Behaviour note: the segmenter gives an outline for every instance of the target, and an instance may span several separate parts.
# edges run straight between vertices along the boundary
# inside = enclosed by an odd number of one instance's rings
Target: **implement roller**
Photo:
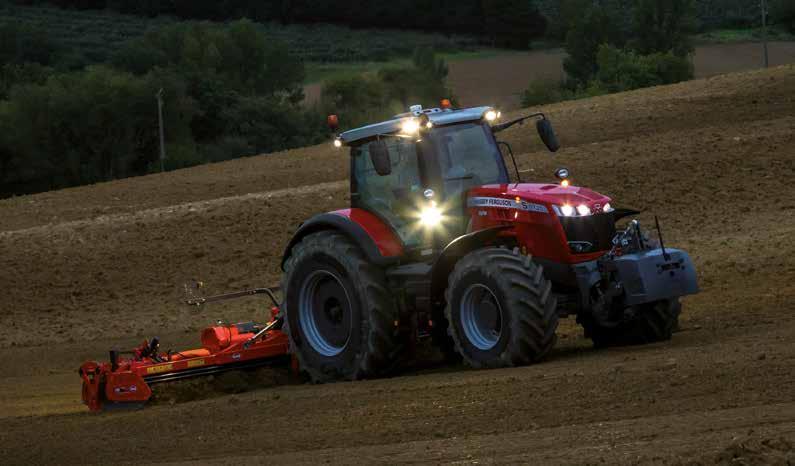
[[[110,362],[87,361],[78,370],[83,382],[82,391],[83,402],[93,411],[115,408],[134,408],[143,406],[152,396],[151,385],[235,370],[243,370],[272,365],[290,365],[288,350],[289,339],[281,330],[283,320],[273,288],[258,288],[209,297],[189,298],[184,303],[193,306],[201,306],[209,303],[263,294],[269,297],[273,303],[270,313],[270,321],[265,324],[250,322],[218,325],[206,328],[201,332],[201,348],[178,351],[160,351],[160,341],[156,336],[130,351],[110,350]]]

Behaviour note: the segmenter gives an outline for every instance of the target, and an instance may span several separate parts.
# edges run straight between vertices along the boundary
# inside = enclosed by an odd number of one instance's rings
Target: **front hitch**
[[[612,309],[624,309],[631,306],[672,299],[699,292],[695,268],[687,252],[679,249],[665,247],[663,243],[649,239],[642,231],[638,220],[632,220],[624,230],[616,234],[612,242],[613,248],[599,260],[576,264],[574,268],[580,292],[580,305],[582,309],[589,309],[598,316]]]

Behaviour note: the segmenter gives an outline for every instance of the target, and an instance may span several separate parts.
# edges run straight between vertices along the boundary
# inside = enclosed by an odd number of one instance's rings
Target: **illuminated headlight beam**
[[[401,129],[404,134],[416,134],[419,130],[420,124],[416,119],[412,118],[412,119],[405,120],[402,124]]]
[[[442,213],[440,209],[434,205],[430,205],[423,208],[420,213],[420,221],[423,226],[430,228],[438,226],[442,221],[443,217]]]

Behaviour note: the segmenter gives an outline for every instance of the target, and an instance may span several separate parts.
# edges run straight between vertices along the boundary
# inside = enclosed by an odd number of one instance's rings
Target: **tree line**
[[[159,170],[159,148],[156,94],[162,93],[165,108],[166,170],[314,144],[331,137],[325,125],[325,115],[338,112],[345,128],[366,122],[365,118],[382,119],[403,109],[410,103],[432,104],[448,94],[443,84],[447,66],[429,49],[418,49],[411,64],[386,68],[373,77],[332,80],[325,85],[320,104],[312,108],[302,107],[305,65],[282,44],[266,37],[260,28],[247,19],[226,23],[182,22],[160,27],[126,44],[105,63],[74,70],[59,64],[64,51],[50,41],[46,31],[15,25],[0,25],[0,196],[31,193],[149,173]]]
[[[567,55],[563,65],[567,78],[562,82],[533,81],[523,95],[523,103],[529,106],[679,82],[693,78],[694,71],[691,58],[694,49],[691,37],[696,29],[696,2],[692,0],[600,0],[561,0],[559,8],[562,15],[569,20],[561,27],[565,35],[565,48]]]
[[[547,20],[540,12],[535,0],[397,0],[378,2],[363,0],[107,0],[15,0],[21,4],[33,4],[48,3],[64,8],[87,9],[109,9],[118,12],[152,17],[166,15],[188,20],[206,20],[221,21],[245,18],[260,22],[303,23],[331,23],[358,28],[383,28],[408,29],[472,35],[481,37],[483,41],[496,46],[516,48],[527,48],[531,40],[545,35]]]

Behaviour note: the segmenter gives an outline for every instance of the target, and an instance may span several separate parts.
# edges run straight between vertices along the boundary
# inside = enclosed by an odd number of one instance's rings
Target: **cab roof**
[[[441,109],[437,108],[417,110],[397,115],[389,120],[349,130],[340,134],[339,139],[346,145],[350,145],[358,141],[368,139],[379,135],[383,135],[395,133],[401,130],[403,122],[412,118],[417,118],[423,115],[427,115],[431,123],[435,126],[440,126],[465,122],[481,120],[486,112],[494,108],[486,106],[459,109]]]

